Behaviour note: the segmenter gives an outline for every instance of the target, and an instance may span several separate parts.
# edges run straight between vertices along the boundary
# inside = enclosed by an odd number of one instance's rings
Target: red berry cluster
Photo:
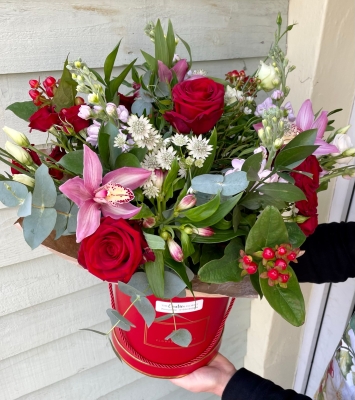
[[[228,81],[233,85],[234,85],[236,89],[243,87],[243,92],[247,95],[251,96],[252,95],[256,92],[257,88],[258,80],[255,78],[251,77],[247,75],[246,74],[244,70],[239,71],[235,70],[234,70],[232,71],[231,71],[226,74],[225,73],[227,82]]]
[[[291,244],[281,244],[279,247],[278,244],[275,248],[267,247],[262,250],[258,256],[260,255],[262,259],[262,263],[267,270],[260,274],[260,278],[268,279],[269,286],[273,286],[278,284],[282,287],[287,288],[287,283],[291,275],[290,271],[287,271],[288,266],[291,261],[297,262],[296,258],[300,253],[300,249],[293,249]]]
[[[31,79],[29,82],[31,89],[29,92],[29,94],[33,101],[36,106],[40,106],[45,104],[49,104],[49,99],[53,98],[58,86],[59,82],[54,77],[50,76],[43,81],[43,87],[39,80]]]
[[[243,276],[249,274],[249,275],[254,274],[257,272],[258,268],[258,264],[254,261],[253,262],[253,257],[250,255],[246,255],[246,254],[242,249],[240,252],[241,257],[239,260],[239,267],[243,270],[241,274]]]

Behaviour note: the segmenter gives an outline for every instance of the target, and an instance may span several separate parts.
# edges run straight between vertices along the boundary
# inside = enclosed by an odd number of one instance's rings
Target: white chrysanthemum
[[[188,141],[188,136],[181,134],[176,133],[172,138],[172,143],[175,145],[180,147],[183,146],[187,145]]]
[[[126,146],[127,135],[126,135],[122,133],[118,133],[114,140],[114,147],[122,148]]]
[[[146,188],[152,185],[155,185],[157,180],[157,177],[155,173],[153,171],[150,176],[144,183],[142,186],[144,188]]]
[[[132,136],[135,141],[140,140],[141,140],[146,137],[149,137],[150,131],[152,130],[152,126],[147,118],[142,115],[139,119],[136,115],[132,115],[128,118],[127,122],[128,126],[128,131]]]
[[[199,168],[203,168],[202,167],[204,163],[204,160],[202,159],[197,159],[195,162],[195,166]]]
[[[143,189],[143,194],[148,198],[156,198],[159,194],[159,188],[158,188],[152,184],[148,186],[145,186],[144,191]]]
[[[191,157],[187,157],[185,160],[185,164],[188,166],[192,166],[194,163],[194,159]]]
[[[252,113],[252,110],[250,108],[246,107],[244,108],[244,112],[247,116],[248,115]]]
[[[160,135],[159,134],[157,135],[158,132],[156,131],[151,131],[148,137],[144,137],[143,139],[139,140],[136,141],[137,146],[141,148],[147,147],[146,148],[151,151],[156,148],[156,147],[159,142]]]
[[[170,170],[171,166],[172,163],[175,158],[176,151],[174,150],[172,146],[168,147],[170,148],[162,148],[157,152],[156,157],[156,158],[161,168],[168,170]]]
[[[204,160],[211,152],[213,148],[213,146],[208,144],[208,140],[206,138],[202,138],[202,135],[197,136],[199,137],[193,136],[193,137],[189,139],[189,144],[188,142],[187,148],[189,151],[189,155],[196,159],[202,159]]]
[[[147,153],[141,164],[142,168],[144,168],[152,171],[160,168],[160,165],[157,159],[157,157],[155,153]]]

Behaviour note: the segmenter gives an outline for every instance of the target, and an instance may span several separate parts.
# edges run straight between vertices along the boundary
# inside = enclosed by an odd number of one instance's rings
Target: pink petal
[[[263,128],[263,124],[260,122],[261,123],[254,124],[253,127],[254,128],[257,133],[259,129]]]
[[[302,105],[299,111],[296,119],[296,123],[297,127],[303,131],[310,129],[314,120],[314,116],[311,102],[308,98]]]
[[[77,217],[77,224],[76,239],[77,243],[80,243],[83,239],[92,234],[96,231],[100,224],[101,211],[100,210],[100,205],[92,200],[89,200],[82,204],[79,210]]]
[[[77,176],[67,181],[59,187],[60,191],[71,200],[80,207],[81,207],[84,202],[92,198],[92,194],[88,191],[84,184],[83,179]]]
[[[110,217],[116,219],[122,218],[123,219],[128,219],[134,216],[139,212],[141,208],[140,207],[136,207],[129,203],[124,203],[126,204],[122,204],[115,206],[113,206],[109,204],[102,204],[101,206],[102,212],[105,217]]]
[[[163,82],[170,83],[170,82],[172,79],[172,73],[170,70],[162,61],[158,60],[158,76],[160,81]]]
[[[331,153],[334,153],[339,151],[337,147],[334,145],[328,143],[321,139],[318,139],[317,137],[314,144],[319,146],[317,150],[312,154],[317,155],[327,155]]]
[[[317,119],[318,120],[314,121],[311,127],[311,129],[316,128],[318,128],[317,137],[318,139],[322,139],[327,126],[328,120],[327,116],[328,112],[326,111],[322,111],[320,115]]]
[[[187,59],[181,59],[176,63],[172,69],[176,74],[178,81],[178,82],[182,82],[188,70],[188,64],[186,60]]]
[[[152,172],[148,170],[142,168],[128,167],[123,167],[116,170],[112,171],[105,175],[103,179],[103,184],[110,182],[119,184],[124,187],[133,190],[137,188],[143,184],[150,176]]]
[[[97,154],[88,147],[89,146],[84,145],[84,163],[83,176],[85,185],[88,190],[92,192],[99,187],[102,181],[102,172],[103,174],[102,166]]]

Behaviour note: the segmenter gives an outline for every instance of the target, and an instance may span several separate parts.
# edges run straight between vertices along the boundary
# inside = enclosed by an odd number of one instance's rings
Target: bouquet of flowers
[[[285,101],[290,91],[285,80],[293,70],[278,42],[294,25],[281,32],[282,17],[278,16],[275,41],[268,55],[253,75],[234,70],[227,73],[225,80],[211,77],[203,70],[193,70],[189,44],[175,34],[170,21],[165,35],[159,20],[148,25],[145,31],[154,44],[154,56],[142,51],[145,63],[136,67],[133,60],[118,76],[111,77],[119,47],[119,43],[104,61],[104,77],[79,59],[73,62],[65,61],[61,78],[48,77],[42,81],[30,80],[30,101],[12,104],[7,108],[21,118],[29,121],[29,129],[48,133],[48,149],[37,149],[26,135],[7,127],[2,128],[10,139],[0,151],[0,160],[11,167],[11,172],[0,176],[0,199],[7,207],[17,207],[26,242],[34,249],[52,234],[53,242],[66,238],[76,244],[78,263],[98,278],[117,285],[130,299],[149,327],[156,320],[155,309],[146,297],[154,294],[157,298],[168,299],[184,296],[185,288],[192,290],[191,280],[196,275],[201,282],[213,283],[238,282],[249,276],[255,290],[267,299],[272,307],[294,326],[303,324],[305,317],[304,300],[292,265],[302,253],[300,246],[317,226],[317,192],[326,189],[330,178],[354,176],[354,166],[350,165],[355,149],[346,133],[349,127],[335,130],[330,115],[340,110],[329,112],[321,110],[314,114],[310,100],[305,101],[296,116],[291,103]],[[108,309],[113,326],[129,331],[134,324],[116,310]],[[182,346],[188,346],[192,335],[186,330],[176,329],[166,339]],[[176,49],[181,42],[189,55],[189,59],[179,58]],[[260,92],[271,93],[262,103],[256,101]],[[121,93],[123,84],[132,92]],[[132,80],[125,80],[130,72]]]

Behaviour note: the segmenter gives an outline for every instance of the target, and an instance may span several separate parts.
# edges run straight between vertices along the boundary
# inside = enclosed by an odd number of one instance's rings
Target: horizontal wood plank
[[[0,2],[0,24],[2,32],[0,36],[0,74],[8,74],[26,72],[49,71],[58,69],[58,60],[64,60],[69,52],[72,57],[82,57],[92,67],[102,67],[105,56],[111,51],[121,38],[124,38],[116,65],[127,64],[137,57],[142,62],[141,49],[153,53],[152,43],[145,35],[143,30],[147,22],[161,17],[163,26],[167,26],[168,18],[172,19],[175,29],[191,46],[194,60],[214,60],[252,57],[266,55],[273,39],[276,26],[275,21],[278,10],[286,17],[288,0],[240,0],[208,1],[200,0],[190,1],[158,0],[149,4],[136,0],[132,0],[128,4],[110,0],[78,2],[59,0],[48,11],[48,1],[40,0],[25,3],[20,0]],[[181,43],[176,52],[182,55],[186,53]],[[54,21],[65,21],[64,25]]]

